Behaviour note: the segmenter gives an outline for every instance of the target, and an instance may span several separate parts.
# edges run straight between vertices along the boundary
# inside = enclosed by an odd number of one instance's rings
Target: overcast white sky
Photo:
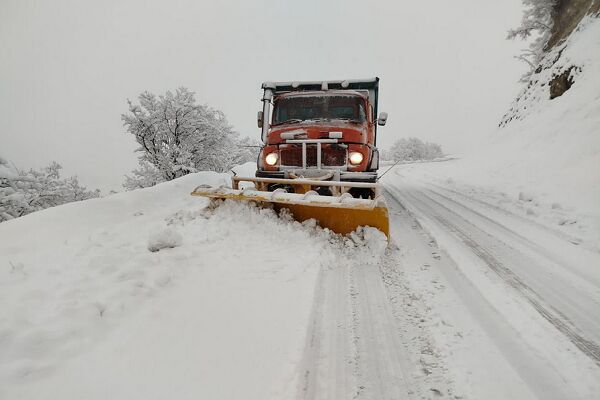
[[[506,31],[520,22],[521,0],[341,1],[310,0],[296,1],[232,1],[175,0],[164,1],[0,0],[0,153],[22,168],[39,167],[54,159],[63,165],[67,174],[78,174],[85,185],[118,190],[125,174],[136,166],[135,142],[124,130],[119,115],[127,110],[126,98],[134,99],[145,89],[159,94],[183,85],[194,91],[199,101],[224,111],[235,128],[242,134],[259,138],[254,116],[260,107],[260,82],[267,80],[304,80],[381,77],[380,110],[390,112],[389,124],[379,132],[379,146],[388,147],[397,138],[413,136],[441,143],[446,151],[464,153],[480,135],[493,129],[518,92],[518,78],[525,70],[513,57],[524,44],[505,41]]]

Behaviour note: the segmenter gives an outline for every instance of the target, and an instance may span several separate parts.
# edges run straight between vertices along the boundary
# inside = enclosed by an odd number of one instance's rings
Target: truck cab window
[[[366,116],[363,99],[358,96],[313,96],[301,95],[296,97],[284,97],[275,100],[272,123],[275,125],[293,121],[294,122],[323,119],[330,120],[340,119],[353,121],[361,123],[366,122]]]

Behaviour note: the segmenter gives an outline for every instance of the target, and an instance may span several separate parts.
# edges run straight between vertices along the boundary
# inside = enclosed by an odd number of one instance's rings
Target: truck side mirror
[[[258,111],[257,118],[257,124],[259,128],[262,128],[263,126],[263,111]]]
[[[381,112],[377,121],[377,124],[381,126],[385,126],[387,121],[388,115],[388,113],[386,112]]]

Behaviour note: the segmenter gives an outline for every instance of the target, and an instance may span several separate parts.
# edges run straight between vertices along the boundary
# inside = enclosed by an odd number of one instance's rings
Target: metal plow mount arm
[[[232,188],[202,186],[196,187],[191,195],[224,200],[229,199],[239,201],[253,201],[260,204],[271,204],[277,212],[285,207],[290,211],[295,219],[301,222],[310,219],[318,220],[320,226],[341,234],[349,234],[361,226],[368,226],[380,229],[389,239],[389,220],[387,207],[379,185],[374,183],[327,181],[296,179],[253,178],[233,177]],[[352,197],[348,191],[352,188],[372,189],[375,194],[374,199],[361,199]],[[289,193],[283,189],[267,190],[269,184],[279,184],[292,187],[295,193]],[[319,195],[314,189],[325,186],[329,187],[333,195],[328,196]],[[240,182],[250,182],[255,186],[240,189]]]

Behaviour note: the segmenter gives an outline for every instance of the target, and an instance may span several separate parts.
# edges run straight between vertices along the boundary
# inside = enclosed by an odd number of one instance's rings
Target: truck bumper
[[[339,181],[361,182],[365,182],[372,183],[376,182],[378,176],[377,172],[355,172],[339,171]],[[268,171],[256,170],[256,177],[273,178],[290,179],[289,171]]]

